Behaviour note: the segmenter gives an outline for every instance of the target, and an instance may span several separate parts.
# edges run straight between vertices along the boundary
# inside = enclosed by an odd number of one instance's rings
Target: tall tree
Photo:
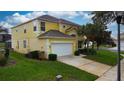
[[[106,25],[110,23],[115,21],[118,14],[119,15],[123,15],[124,17],[124,11],[93,11],[91,14],[93,15],[92,19],[94,23],[95,22],[100,21]]]
[[[98,43],[97,44],[97,50],[101,44],[105,42],[107,36],[111,36],[110,35],[106,35],[105,37],[105,34],[109,33],[105,30],[107,29],[106,26],[97,22],[93,24],[89,23],[85,25],[84,25],[77,31],[79,35],[80,36],[84,36],[84,34],[87,38],[86,42],[87,40],[87,45],[88,47],[88,42],[91,41],[93,42],[92,47],[93,49],[94,47],[94,42]]]

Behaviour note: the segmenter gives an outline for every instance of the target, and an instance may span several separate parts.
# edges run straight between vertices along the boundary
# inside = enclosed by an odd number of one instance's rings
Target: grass
[[[116,52],[112,52],[108,50],[98,50],[96,55],[88,55],[84,57],[88,59],[89,59],[102,63],[112,66],[116,65],[117,63],[117,53]],[[121,56],[121,58],[122,58],[122,57]]]
[[[124,51],[122,51],[121,54],[124,54]]]
[[[99,77],[95,75],[89,73],[76,68],[65,64],[57,61],[40,61],[26,58],[24,55],[14,52],[13,51],[10,55],[10,59],[16,61],[16,64],[14,65],[12,65],[4,67],[0,67],[0,80],[3,81],[3,80],[6,81],[21,81],[19,80],[24,81],[44,81],[42,80],[46,81],[50,80],[54,81],[57,74],[61,74],[63,76],[63,80],[76,81],[92,81],[97,79]]]
[[[3,49],[5,48],[5,43],[4,42],[0,42],[0,48]]]

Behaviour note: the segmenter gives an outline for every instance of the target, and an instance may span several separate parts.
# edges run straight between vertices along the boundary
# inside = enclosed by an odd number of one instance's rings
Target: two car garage
[[[48,56],[50,54],[52,53],[53,54],[57,54],[57,56],[60,56],[73,55],[73,54],[76,49],[76,37],[74,37],[70,35],[68,35],[57,30],[52,30],[48,31],[44,33],[39,36],[39,39],[44,39],[45,41],[45,45],[46,45],[44,49],[46,50],[44,50]]]
[[[72,55],[73,53],[73,43],[52,43],[51,45],[51,49],[53,54],[58,54],[56,55],[61,56]]]

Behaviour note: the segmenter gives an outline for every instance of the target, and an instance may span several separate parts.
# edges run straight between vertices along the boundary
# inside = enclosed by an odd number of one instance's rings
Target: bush
[[[7,64],[7,60],[2,53],[1,55],[0,53],[0,66],[5,66]]]
[[[89,55],[93,55],[97,54],[96,50],[94,49],[89,49]]]
[[[57,55],[55,54],[49,54],[48,59],[51,61],[56,61],[57,59]]]
[[[39,51],[32,51],[26,54],[25,55],[26,57],[35,59],[39,59]]]
[[[42,52],[39,52],[39,59],[42,60],[46,60],[46,56],[44,51],[40,51]]]
[[[75,56],[79,56],[80,54],[80,52],[79,51],[75,51],[74,54]]]
[[[32,51],[24,55],[26,56],[26,57],[34,59],[45,60],[46,59],[45,52],[43,51]]]
[[[5,49],[5,57],[8,58],[9,56],[9,49]]]
[[[116,44],[114,43],[112,43],[112,47],[116,47]]]
[[[31,54],[29,53],[28,53],[24,55],[28,58],[32,58]]]
[[[89,55],[93,55],[97,54],[96,50],[94,49],[90,49],[84,48],[86,49],[80,49],[78,50],[80,54]]]
[[[32,58],[37,59],[39,59],[39,51],[34,51],[30,52]]]

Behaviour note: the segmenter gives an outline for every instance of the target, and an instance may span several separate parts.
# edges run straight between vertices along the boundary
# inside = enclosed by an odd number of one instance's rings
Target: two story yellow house
[[[52,53],[57,54],[59,56],[72,55],[76,49],[77,47],[77,36],[76,29],[80,27],[81,26],[77,24],[66,20],[57,18],[49,15],[45,15],[41,16],[26,22],[18,25],[14,27],[12,27],[12,48],[16,51],[22,53],[28,53],[28,52],[37,50],[40,51],[44,51],[47,57],[49,53]]]

